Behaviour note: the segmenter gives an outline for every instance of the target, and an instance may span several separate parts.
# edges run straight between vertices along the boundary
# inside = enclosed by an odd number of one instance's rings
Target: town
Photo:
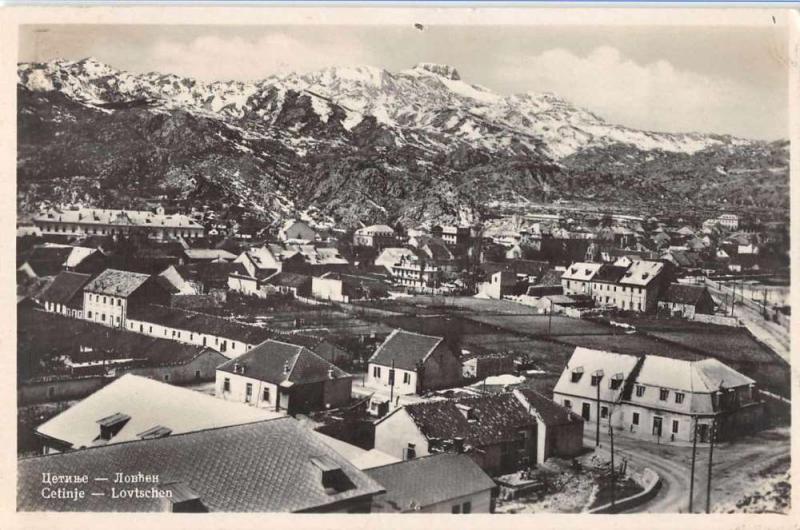
[[[45,204],[17,224],[18,510],[353,513],[400,512],[453,513],[786,512],[790,496],[789,222],[768,212],[722,210],[700,214],[606,209],[568,201],[498,207],[491,217],[469,224],[365,224],[353,229],[301,216],[243,226],[210,206],[185,206],[155,197],[146,209],[99,209],[79,203]],[[44,477],[59,472],[86,478],[63,495],[43,495]]]

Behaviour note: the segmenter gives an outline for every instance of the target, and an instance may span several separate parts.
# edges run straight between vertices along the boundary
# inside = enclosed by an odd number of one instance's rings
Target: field
[[[471,320],[490,325],[497,329],[501,329],[516,333],[545,336],[549,334],[554,336],[563,335],[595,334],[604,335],[614,333],[616,330],[598,323],[587,320],[582,320],[561,316],[553,316],[552,319],[544,315],[476,315],[467,317]]]
[[[647,336],[639,334],[620,334],[618,335],[567,335],[554,338],[559,342],[571,345],[620,353],[634,355],[648,354],[665,356],[679,359],[692,360],[698,360],[704,356],[679,345],[663,343]]]

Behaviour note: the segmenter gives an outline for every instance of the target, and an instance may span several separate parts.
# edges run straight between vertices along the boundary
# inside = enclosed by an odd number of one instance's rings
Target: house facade
[[[697,314],[713,314],[715,305],[713,299],[705,286],[672,283],[668,288],[663,296],[658,302],[659,311],[667,312],[670,316],[678,316],[691,319]]]
[[[441,280],[442,272],[439,266],[435,264],[421,260],[414,255],[403,255],[391,268],[393,281],[399,285],[419,290],[434,289]]]
[[[75,236],[98,235],[104,236],[125,235],[136,233],[145,233],[147,237],[160,240],[179,237],[192,239],[203,237],[205,231],[204,227],[188,216],[180,214],[168,214],[146,211],[79,208],[79,209],[52,210],[42,213],[34,218],[34,224],[46,235],[66,235]]]
[[[395,241],[395,231],[387,225],[373,225],[361,228],[355,231],[353,238],[353,243],[355,246],[376,247],[383,247],[392,245]]]
[[[601,429],[610,423],[612,427],[646,440],[660,442],[691,442],[696,428],[699,442],[705,443],[710,441],[715,426],[717,438],[726,439],[760,428],[763,415],[763,406],[756,390],[754,381],[714,359],[687,361],[651,355],[639,357],[578,347],[575,351],[554,389],[554,400],[580,414],[590,427],[594,428],[599,413]]]
[[[93,322],[113,327],[122,328],[127,328],[127,317],[130,309],[152,303],[169,304],[170,293],[155,278],[150,275],[112,269],[107,269],[88,283],[83,290],[83,318]]]
[[[591,281],[602,265],[598,263],[580,262],[576,262],[569,266],[561,277],[561,281],[564,295],[591,295],[592,291],[591,285]]]
[[[278,236],[282,241],[315,241],[318,236],[317,232],[306,223],[306,222],[298,220],[290,220],[283,224],[279,231]]]
[[[351,398],[352,376],[316,354],[305,347],[273,340],[267,340],[238,358],[230,360],[218,367],[214,394],[220,399],[244,403],[259,408],[285,412],[292,415],[318,410],[335,409],[347,404]]]
[[[419,394],[432,390],[457,386],[461,381],[462,369],[460,360],[443,338],[425,335],[397,329],[391,333],[370,358],[368,362],[367,384],[379,387],[391,387],[396,395]]]

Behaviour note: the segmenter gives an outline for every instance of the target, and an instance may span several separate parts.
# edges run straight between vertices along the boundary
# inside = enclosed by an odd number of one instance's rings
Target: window
[[[169,375],[170,374],[164,374],[163,379],[166,382],[168,382],[170,378]]]
[[[149,326],[149,333],[152,333],[153,331],[153,327],[151,326]]]
[[[140,328],[139,330],[141,334],[143,331],[143,324],[140,324]]]
[[[120,318],[121,317],[117,316],[115,318],[116,323],[119,324],[120,322]]]
[[[101,321],[105,322],[106,318],[106,315],[105,314],[101,314]]]
[[[406,384],[410,384],[411,382],[411,374],[407,372],[404,372],[403,377],[403,383]]]
[[[604,406],[602,406],[601,409],[601,418],[605,419],[606,418],[608,417],[608,407]]]
[[[121,299],[117,299],[117,306],[121,306],[121,301],[122,301]]]
[[[90,320],[92,317],[92,311],[88,311],[87,316]]]
[[[665,389],[660,389],[659,399],[663,401],[666,401],[668,398],[669,394],[669,390]]]
[[[592,375],[591,378],[591,386],[598,386],[602,376],[596,375]]]
[[[411,443],[408,443],[407,447],[403,449],[403,460],[410,460],[416,458],[416,451],[415,444]]]
[[[252,393],[252,383],[247,383],[246,385],[245,402],[249,402],[251,401]]]
[[[463,503],[461,509],[462,513],[467,514],[471,513],[471,503],[472,502],[468,501]]]
[[[675,401],[678,405],[679,404],[683,403],[684,399],[684,394],[679,392],[676,392],[675,395]]]
[[[461,513],[461,505],[455,504],[457,505],[453,505],[451,511],[452,514],[457,514]]]
[[[571,375],[571,379],[572,383],[578,383],[581,378],[583,374],[583,370],[574,370]]]
[[[107,297],[104,296],[103,299],[103,303],[106,304],[107,302]]]
[[[373,369],[373,377],[378,378],[382,377],[381,376],[381,372],[380,367],[376,366],[374,366]]]
[[[610,381],[610,389],[614,390],[619,388],[622,382],[622,378],[612,378]]]
[[[262,400],[265,401],[270,401],[270,391],[269,387],[265,387],[264,389],[263,387]]]
[[[679,421],[677,420],[673,420],[672,423],[672,432],[673,434],[677,434],[679,431]]]
[[[571,410],[572,406],[571,401],[567,399],[565,399],[564,402],[564,407]]]
[[[637,397],[641,397],[644,395],[645,391],[645,387],[641,385],[637,385],[636,388],[636,395]]]
[[[230,378],[224,378],[223,385],[223,392],[229,392],[230,390]]]
[[[200,370],[196,370],[195,373],[195,379],[200,379],[201,375],[201,371]]]
[[[632,416],[632,424],[635,425],[639,425],[639,414],[638,412],[634,412]]]

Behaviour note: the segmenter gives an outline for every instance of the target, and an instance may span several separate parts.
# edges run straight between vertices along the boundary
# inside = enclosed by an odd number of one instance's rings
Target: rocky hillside
[[[80,200],[103,205],[134,205],[138,197],[166,196],[190,204],[210,203],[275,219],[303,212],[317,218],[352,224],[375,221],[466,220],[483,215],[482,206],[491,200],[601,199],[608,202],[674,201],[701,205],[788,205],[788,144],[771,144],[718,135],[651,133],[614,125],[552,94],[501,95],[463,80],[453,67],[425,63],[397,74],[373,67],[329,68],[316,72],[273,77],[254,83],[232,82],[205,83],[172,75],[127,73],[91,59],[18,65],[18,173],[20,210],[32,209],[42,200],[71,201]]]

